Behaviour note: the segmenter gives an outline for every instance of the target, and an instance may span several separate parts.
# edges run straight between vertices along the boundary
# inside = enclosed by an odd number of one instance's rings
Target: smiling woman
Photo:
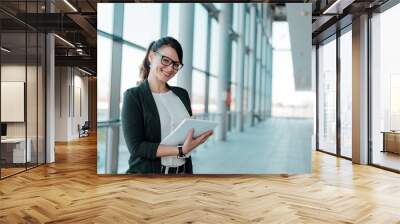
[[[199,145],[205,142],[210,135],[212,135],[212,131],[205,132],[197,138],[193,138],[193,132],[189,132],[186,139],[182,145],[174,146],[160,144],[161,140],[173,131],[183,120],[192,116],[192,111],[188,92],[184,88],[170,86],[166,83],[183,67],[183,52],[180,43],[172,37],[163,37],[156,41],[153,41],[148,48],[140,70],[141,82],[137,87],[131,88],[124,93],[124,97],[122,111],[122,126],[126,143],[130,153],[128,173],[193,173],[191,156],[185,156]]]
[[[100,20],[98,36],[98,88],[99,92],[98,111],[102,118],[98,125],[98,174],[138,173],[143,174],[179,173],[192,174],[234,174],[297,173],[310,172],[312,121],[307,105],[312,105],[315,96],[310,89],[296,89],[296,78],[307,77],[312,73],[296,71],[294,64],[302,69],[308,68],[307,57],[296,60],[292,56],[302,52],[307,55],[312,46],[305,40],[311,40],[311,4],[298,4],[287,14],[286,5],[235,3],[229,4],[177,3],[98,3],[99,11],[107,13],[112,22]],[[216,135],[206,139],[211,133],[198,140],[188,137],[185,145],[183,140],[170,145],[162,141],[184,119],[191,116],[200,120],[217,121]],[[297,48],[274,49],[274,22],[287,24],[279,37],[285,35],[286,44],[298,43],[302,51]],[[274,97],[278,97],[289,113],[276,113],[280,118],[275,120],[271,113]],[[297,41],[297,29],[309,37]],[[276,60],[276,50],[290,60]],[[274,76],[275,68],[282,69]],[[302,24],[292,26],[291,21]],[[275,85],[276,78],[282,81]],[[309,116],[302,116],[306,111]],[[289,16],[295,19],[288,21]],[[299,100],[307,97],[307,101]],[[179,154],[186,154],[185,158]]]

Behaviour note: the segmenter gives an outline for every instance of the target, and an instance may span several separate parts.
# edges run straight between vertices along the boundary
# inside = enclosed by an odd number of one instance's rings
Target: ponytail
[[[140,67],[140,77],[141,81],[143,81],[147,79],[149,74],[150,68],[150,63],[148,59],[148,56],[155,42],[156,41],[152,41],[147,50],[147,52],[145,58],[144,58],[141,66]]]

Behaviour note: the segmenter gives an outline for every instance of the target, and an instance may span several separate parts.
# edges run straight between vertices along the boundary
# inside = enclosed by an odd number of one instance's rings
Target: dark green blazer
[[[156,156],[157,149],[161,141],[161,129],[160,120],[157,107],[151,92],[148,81],[147,79],[136,87],[128,89],[124,94],[123,104],[121,118],[123,131],[126,143],[130,153],[128,173],[161,173],[161,159]],[[178,87],[172,87],[167,84],[167,87],[180,98],[191,117],[192,115],[191,105],[189,95],[185,89]],[[191,157],[187,158],[185,163],[186,173],[193,173]]]

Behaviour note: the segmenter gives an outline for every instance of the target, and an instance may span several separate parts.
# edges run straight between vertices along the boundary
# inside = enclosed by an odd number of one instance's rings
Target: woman
[[[192,116],[192,112],[189,95],[185,89],[178,87],[169,86],[167,83],[183,66],[182,60],[183,56],[182,48],[179,42],[171,37],[164,37],[151,43],[148,49],[140,69],[140,73],[142,82],[136,87],[128,89],[124,94],[124,98],[122,112],[122,124],[125,140],[130,153],[128,173],[193,173],[191,157],[187,155],[199,145],[206,141],[209,136],[212,135],[212,131],[205,132],[197,138],[193,138],[193,130],[189,131],[183,145],[175,146],[169,146],[160,144],[161,140],[174,130],[181,121]]]

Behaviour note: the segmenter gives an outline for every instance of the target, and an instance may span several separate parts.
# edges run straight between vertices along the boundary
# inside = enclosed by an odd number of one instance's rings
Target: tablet
[[[188,118],[184,120],[176,127],[176,129],[175,130],[171,132],[168,136],[163,139],[160,144],[169,145],[176,145],[183,144],[183,143],[186,138],[188,133],[191,128],[194,128],[194,132],[193,137],[195,138],[199,136],[203,133],[209,130],[213,130],[217,125],[219,123],[212,121],[204,120],[192,119]]]

